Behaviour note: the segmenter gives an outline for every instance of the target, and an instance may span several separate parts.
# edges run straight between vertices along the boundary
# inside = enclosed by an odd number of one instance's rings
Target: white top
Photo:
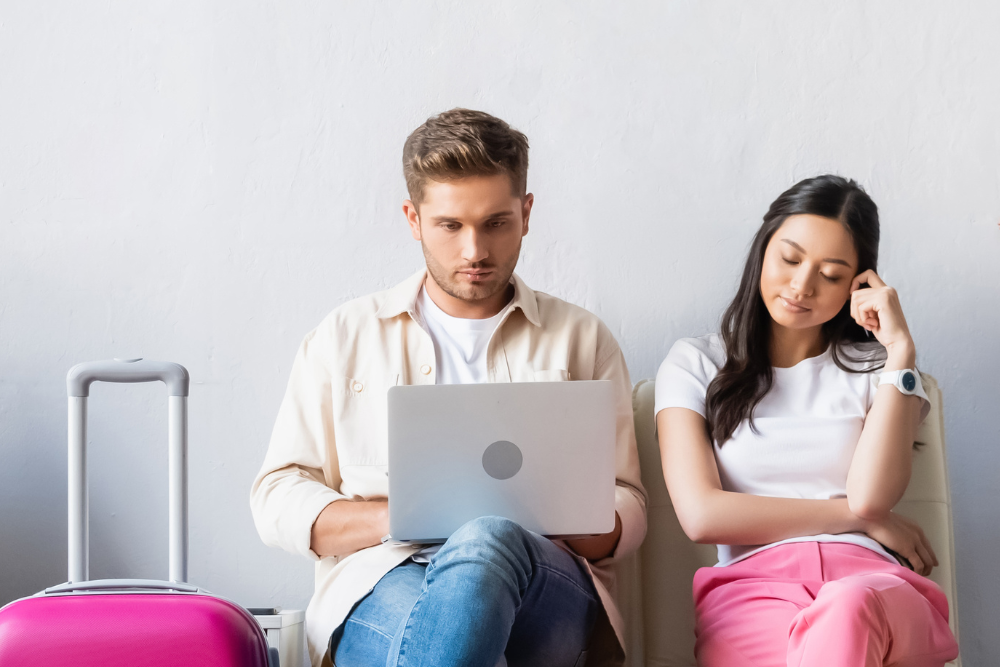
[[[483,383],[488,380],[486,350],[493,333],[503,318],[507,306],[491,318],[483,319],[467,319],[454,317],[447,314],[430,298],[425,288],[421,288],[416,304],[416,312],[419,319],[433,340],[438,370],[435,384],[468,384]]]
[[[716,460],[723,488],[728,491],[773,497],[813,499],[846,498],[846,481],[853,455],[876,391],[879,372],[849,373],[835,365],[829,347],[825,352],[788,368],[774,368],[774,384],[754,411],[755,434],[745,419],[723,446],[713,443]],[[674,344],[657,373],[655,391],[655,413],[670,407],[688,408],[704,416],[707,387],[726,361],[720,335],[713,334],[696,338],[681,339]],[[879,543],[863,533],[795,537],[766,545],[718,545],[719,566],[729,565],[768,548],[791,542],[832,542],[856,544],[870,549],[891,561],[896,562]],[[929,402],[921,390],[919,394],[924,402],[920,417],[921,422],[929,410]]]

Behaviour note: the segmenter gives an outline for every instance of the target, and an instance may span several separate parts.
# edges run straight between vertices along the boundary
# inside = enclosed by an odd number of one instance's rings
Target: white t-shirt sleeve
[[[677,340],[660,366],[656,376],[654,408],[654,415],[666,408],[677,407],[686,408],[705,416],[705,402],[708,386],[717,373],[718,368],[713,361],[701,348],[708,343],[708,338],[692,339]]]

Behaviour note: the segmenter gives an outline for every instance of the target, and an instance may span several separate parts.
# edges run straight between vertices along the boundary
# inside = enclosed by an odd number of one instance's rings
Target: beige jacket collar
[[[412,317],[416,310],[416,302],[427,273],[427,269],[422,269],[405,280],[387,291],[387,297],[375,315],[380,319],[389,319],[407,312]],[[515,272],[511,280],[515,287],[515,293],[510,305],[511,310],[520,309],[530,323],[537,327],[541,327],[535,293]]]

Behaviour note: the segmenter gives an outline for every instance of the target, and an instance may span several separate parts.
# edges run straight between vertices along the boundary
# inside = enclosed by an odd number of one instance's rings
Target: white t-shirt
[[[829,348],[820,355],[806,359],[791,368],[774,368],[774,384],[754,411],[755,434],[745,419],[724,446],[712,445],[724,490],[763,496],[812,499],[846,498],[846,481],[853,455],[876,391],[879,372],[850,373],[836,366]],[[657,373],[655,391],[655,413],[670,407],[688,408],[704,416],[707,388],[726,361],[721,336],[713,334],[696,338],[681,339],[674,344]],[[729,565],[765,549],[791,542],[839,542],[863,546],[895,562],[880,544],[863,533],[795,537],[766,545],[718,545],[719,566]],[[922,422],[930,407],[925,394],[921,393],[924,403],[920,418]]]
[[[453,317],[444,312],[428,295],[426,289],[421,288],[416,304],[416,313],[422,325],[431,337],[434,345],[437,367],[436,384],[464,384],[485,383],[488,377],[486,352],[490,338],[502,319],[508,307],[504,307],[497,315],[486,319],[469,319]],[[411,557],[416,563],[427,563],[442,545],[433,545],[420,550]]]
[[[434,303],[422,287],[416,303],[417,315],[433,340],[438,370],[435,384],[466,384],[483,383],[488,380],[486,351],[490,338],[506,312],[507,306],[494,316],[486,319],[467,319],[450,316]]]

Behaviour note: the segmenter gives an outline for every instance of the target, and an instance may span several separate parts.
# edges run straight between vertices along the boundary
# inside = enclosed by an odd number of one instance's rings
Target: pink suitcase
[[[67,665],[78,667],[278,667],[276,650],[269,651],[263,631],[249,612],[236,604],[187,584],[187,419],[188,371],[176,363],[135,360],[117,360],[78,364],[67,375],[69,397],[69,582],[11,603],[0,609],[0,667],[51,667]],[[88,500],[86,473],[86,414],[90,383],[95,381],[122,382],[164,381],[169,393],[169,581],[129,580],[89,581]]]

